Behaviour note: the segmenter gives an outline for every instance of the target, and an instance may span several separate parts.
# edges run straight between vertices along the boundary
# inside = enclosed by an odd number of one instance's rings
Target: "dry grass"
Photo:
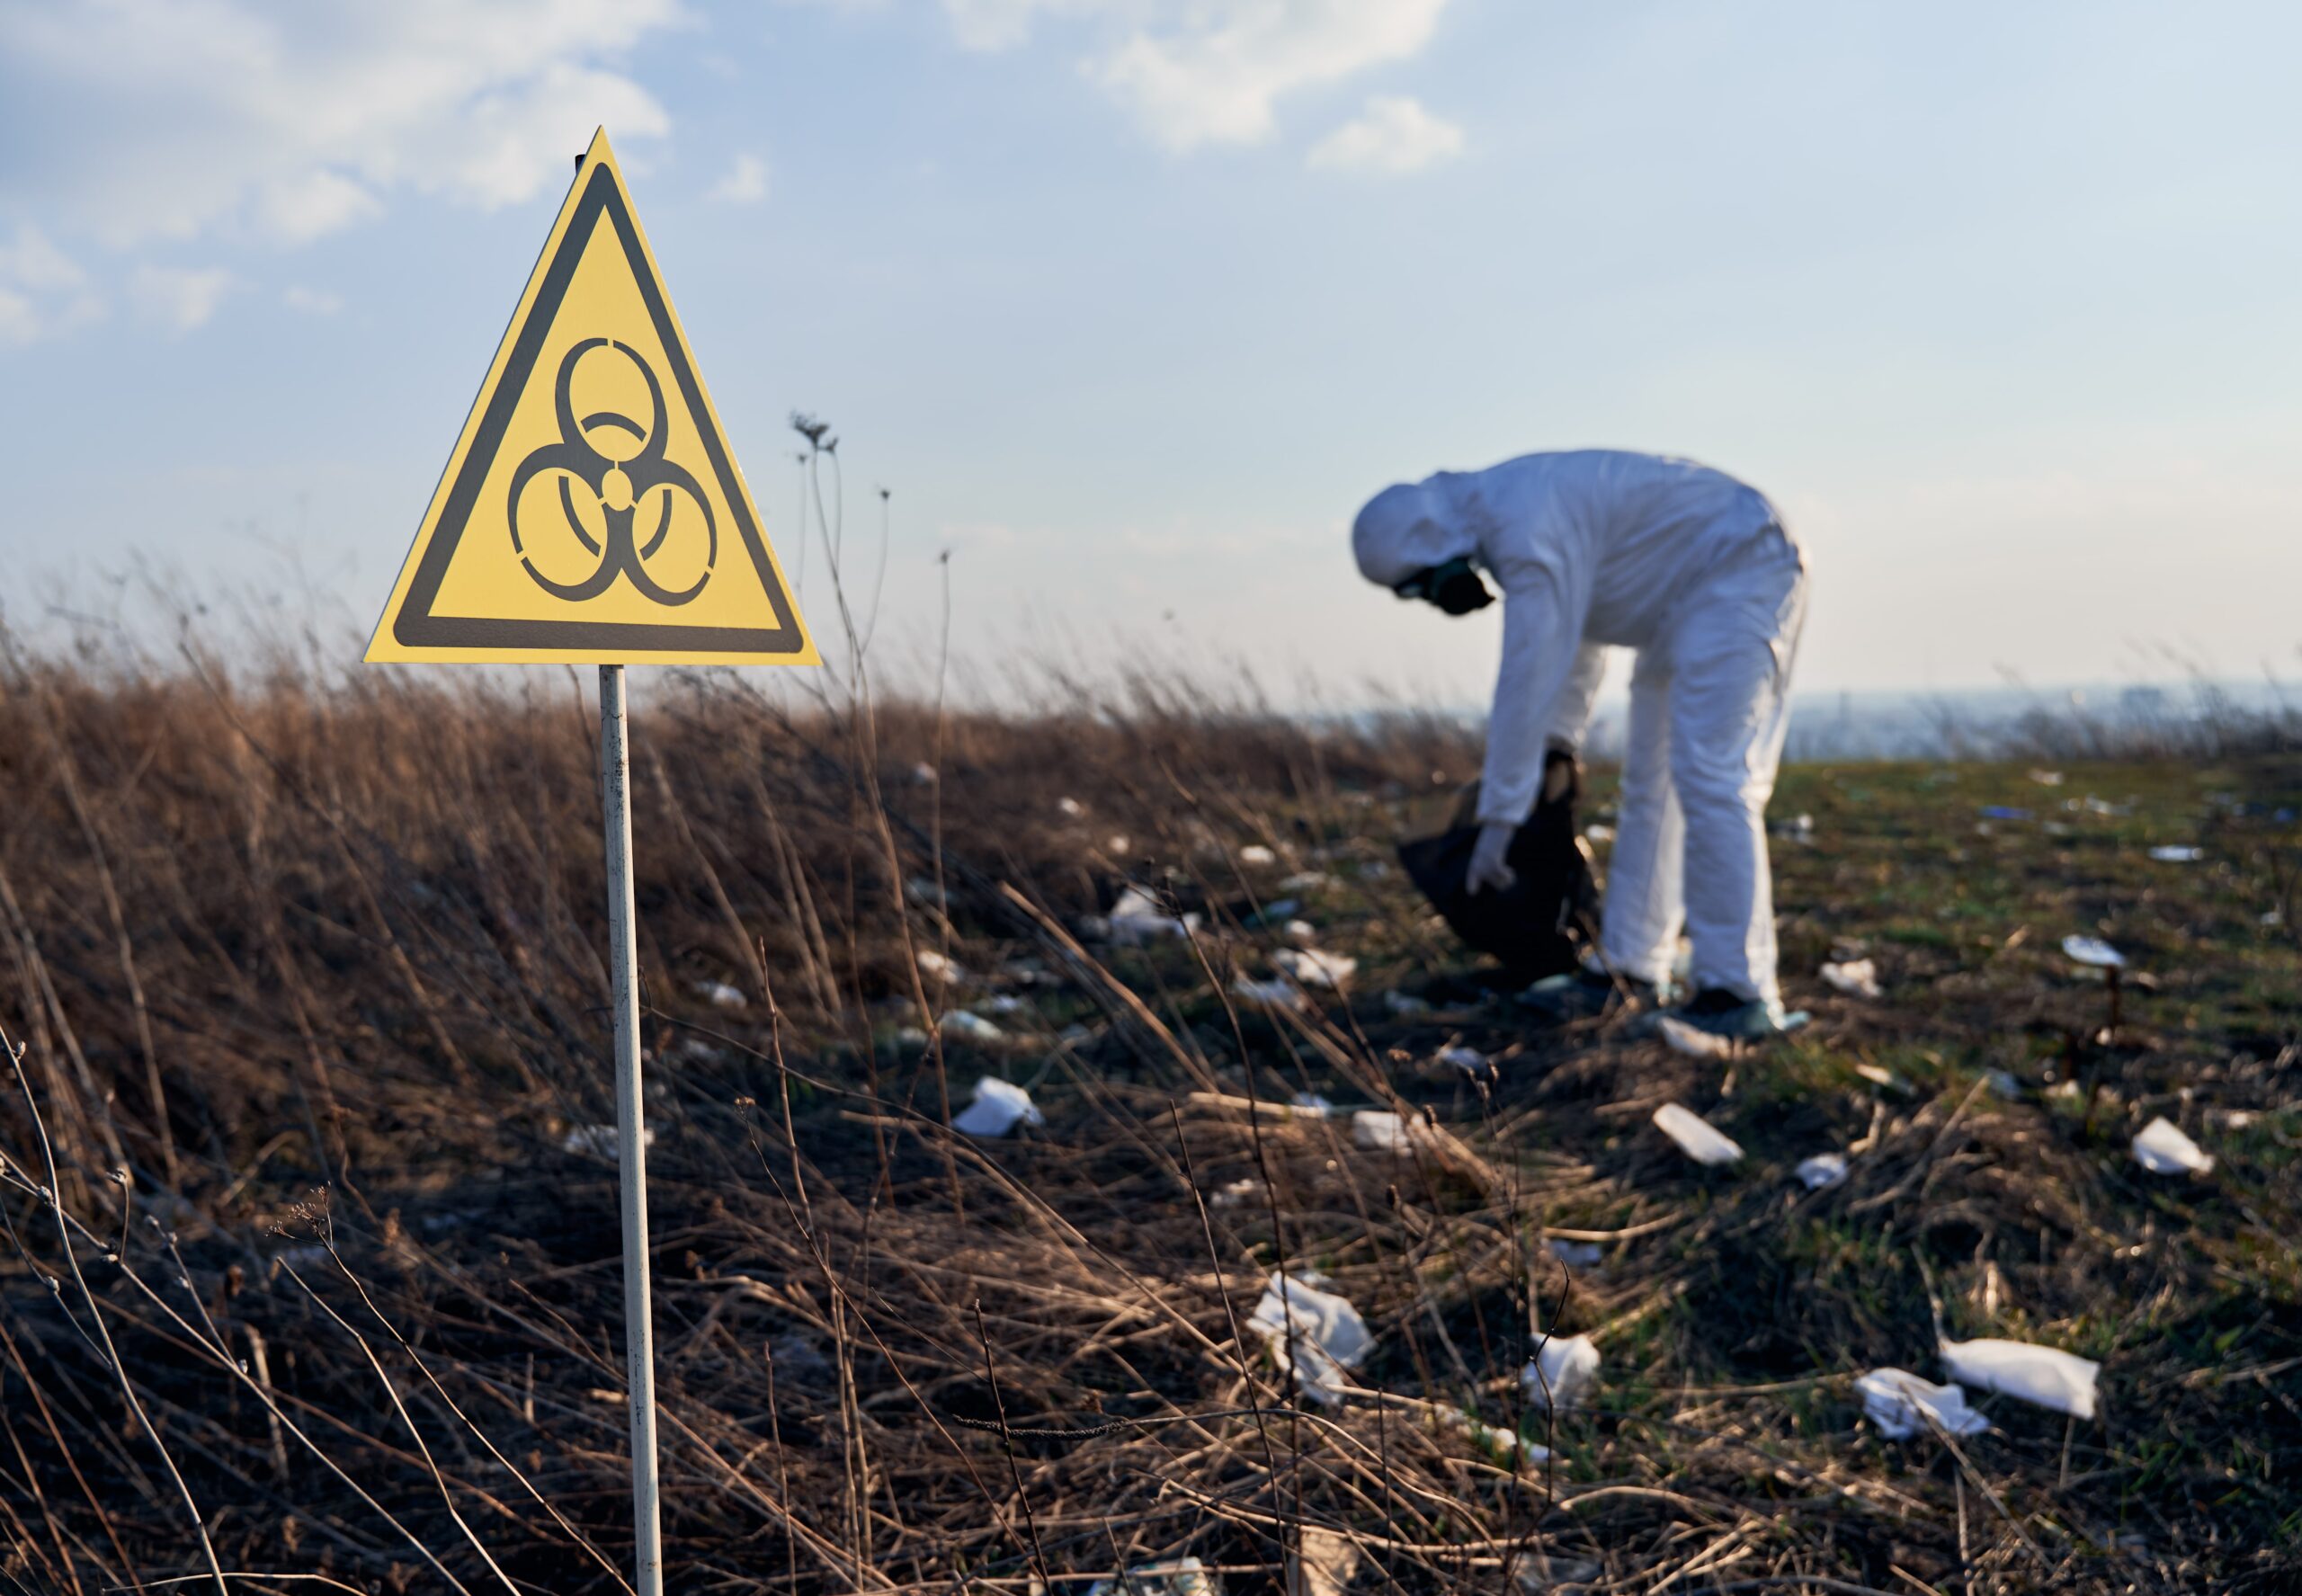
[[[1778,810],[1815,812],[1821,841],[1780,860],[1792,986],[1820,1015],[1799,1039],[1720,1071],[1613,1030],[1542,1037],[1485,998],[1384,863],[1389,842],[1475,763],[1460,732],[1405,721],[1355,728],[1196,710],[1151,690],[1023,720],[781,709],[718,677],[675,685],[637,709],[633,736],[670,1585],[674,1591],[1014,1589],[1195,1554],[1240,1592],[1275,1587],[1308,1528],[1350,1537],[1361,1590],[2086,1592],[2288,1588],[2302,1533],[2302,1274],[2295,1043],[2302,958],[2261,915],[2293,887],[2295,765],[2078,771],[2135,808],[1970,834],[1978,802],[2057,803],[2014,769],[1793,771]],[[78,1593],[195,1576],[249,1590],[616,1590],[630,1551],[613,1165],[567,1137],[610,1119],[594,725],[571,679],[445,694],[379,673],[348,691],[23,664],[0,700],[0,1015],[30,1091],[0,1112],[11,1246],[0,1288],[0,1528],[14,1586]],[[1879,1363],[1933,1374],[1930,1291],[1954,1333],[2033,1336],[2105,1360],[2105,1417],[2087,1425],[1993,1399],[1994,1435],[1883,1445],[1860,1421],[1851,1378]],[[1321,1274],[1364,1311],[1379,1343],[1341,1409],[1303,1404],[1243,1322],[1273,1267]],[[1235,1008],[1233,974],[1265,975],[1279,932],[1245,923],[1282,896],[1361,972],[1299,1014]],[[1530,1317],[1598,1339],[1606,1364],[1591,1404],[1547,1423],[1520,1395]],[[2154,975],[2116,1037],[2050,950],[2066,930],[2108,931]],[[1354,1146],[1346,1124],[1244,1110],[1304,1092],[1425,1116],[1454,1137],[1394,1155]],[[1131,878],[1207,916],[1198,937],[1115,950],[1082,928]],[[2224,1160],[2208,1181],[2155,1183],[2125,1160],[2125,1138],[2152,1112],[2180,1119]],[[945,1128],[983,1073],[1029,1083],[1048,1126],[980,1144]],[[1751,1152],[1737,1172],[1696,1172],[1646,1124],[1672,1098],[1708,1113]],[[1858,943],[1883,967],[1887,1003],[1835,999],[1811,981],[1820,958]],[[1868,1137],[1847,1186],[1810,1197],[1784,1178],[1798,1156]],[[939,1040],[926,1016],[997,999],[997,1046]],[[2205,825],[2208,865],[2148,866],[2140,844]],[[1432,1060],[1457,1041],[1501,1059],[1491,1093]],[[1602,1262],[1569,1274],[1547,1244],[1596,1238]],[[922,972],[927,949],[969,972],[954,990]],[[1520,1430],[1557,1456],[1530,1467],[1504,1439]],[[1405,985],[1436,1006],[1402,1016],[1381,995]],[[2015,1102],[1983,1084],[1994,1067],[2026,1083]]]

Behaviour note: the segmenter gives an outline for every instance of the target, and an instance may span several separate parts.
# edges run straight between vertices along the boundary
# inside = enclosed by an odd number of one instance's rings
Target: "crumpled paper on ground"
[[[1905,1440],[1938,1426],[1953,1436],[1971,1435],[1991,1428],[1986,1418],[1968,1406],[1965,1391],[1958,1384],[1934,1385],[1910,1372],[1895,1368],[1881,1368],[1859,1378],[1854,1387],[1863,1400],[1866,1415],[1883,1436],[1890,1440]]]
[[[1344,1371],[1358,1365],[1373,1347],[1373,1339],[1357,1308],[1341,1296],[1322,1291],[1282,1272],[1274,1272],[1248,1324],[1265,1338],[1274,1359],[1282,1369],[1293,1365],[1305,1395],[1325,1405],[1341,1405],[1345,1393]]]
[[[1653,1122],[1685,1153],[1698,1163],[1713,1167],[1730,1165],[1743,1158],[1742,1147],[1696,1114],[1676,1103],[1666,1103],[1654,1112]]]
[[[1842,1183],[1848,1177],[1848,1162],[1842,1154],[1825,1153],[1808,1157],[1796,1165],[1795,1175],[1809,1191],[1821,1190]]]
[[[2153,1119],[2132,1140],[2131,1147],[2134,1159],[2150,1172],[2161,1174],[2205,1174],[2215,1166],[2215,1157],[2203,1152],[2191,1138],[2163,1116]]]
[[[1530,1400],[1540,1405],[1575,1405],[1595,1386],[1602,1356],[1589,1335],[1565,1337],[1553,1335],[1540,1341],[1535,1358],[1522,1369],[1521,1381]]]
[[[1281,949],[1272,954],[1272,962],[1280,970],[1304,985],[1339,987],[1353,975],[1358,967],[1356,959],[1343,955],[1307,949]]]
[[[2051,1348],[2006,1340],[1986,1338],[1965,1342],[1941,1341],[1940,1351],[1946,1368],[1955,1380],[2084,1419],[2095,1417],[2098,1363]]]
[[[992,1076],[979,1078],[972,1102],[951,1120],[953,1128],[977,1139],[995,1139],[1005,1136],[1019,1124],[1044,1125],[1044,1117],[1024,1089]]]
[[[1825,983],[1839,992],[1870,999],[1878,999],[1884,994],[1878,978],[1875,961],[1869,958],[1840,963],[1824,963],[1818,973]]]

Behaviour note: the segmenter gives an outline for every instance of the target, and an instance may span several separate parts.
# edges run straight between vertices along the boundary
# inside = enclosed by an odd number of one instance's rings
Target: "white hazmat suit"
[[[1788,686],[1807,602],[1806,559],[1772,504],[1753,487],[1691,461],[1619,450],[1530,453],[1479,472],[1447,472],[1384,490],[1361,510],[1353,527],[1354,555],[1367,579],[1394,589],[1421,570],[1468,556],[1494,579],[1503,595],[1503,641],[1477,812],[1482,825],[1521,825],[1537,798],[1547,741],[1576,745],[1585,731],[1610,644],[1637,650],[1619,821],[1605,899],[1600,953],[1609,969],[1660,985],[1669,976],[1682,920],[1693,946],[1692,984],[1779,1009],[1771,875],[1763,821],[1784,740]]]

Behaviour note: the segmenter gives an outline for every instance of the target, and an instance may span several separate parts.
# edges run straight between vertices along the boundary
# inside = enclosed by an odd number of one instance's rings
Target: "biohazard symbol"
[[[529,452],[513,474],[506,506],[513,542],[530,577],[545,591],[564,601],[583,602],[602,594],[621,575],[647,597],[664,606],[681,606],[698,597],[710,579],[718,551],[718,531],[708,500],[691,472],[665,458],[669,430],[660,380],[638,352],[621,342],[593,336],[573,344],[560,362],[554,388],[560,440]],[[524,547],[520,519],[521,495],[534,476],[556,470],[558,502],[567,529],[599,564],[590,575],[572,584],[555,581],[538,569]],[[648,389],[651,414],[645,427],[614,410],[576,417],[572,392],[576,367],[587,352],[610,347],[636,365]],[[646,566],[670,536],[675,503],[683,495],[701,514],[707,539],[704,569],[690,587],[674,592],[655,582]],[[572,485],[579,483],[593,496],[604,522],[604,539],[594,539],[574,503]],[[651,495],[657,495],[653,527],[644,546],[636,540],[635,528]],[[595,432],[633,441],[629,451],[617,454],[593,442]]]

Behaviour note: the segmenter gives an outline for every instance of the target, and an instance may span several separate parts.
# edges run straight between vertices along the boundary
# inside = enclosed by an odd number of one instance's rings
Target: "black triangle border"
[[[753,516],[752,507],[688,359],[686,350],[611,169],[603,162],[595,165],[515,338],[510,358],[487,399],[480,427],[461,463],[391,628],[394,640],[404,647],[718,653],[767,655],[803,654],[808,644]],[[699,431],[718,483],[778,621],[772,629],[627,622],[473,618],[437,615],[432,609],[479,494],[601,213],[614,227],[678,387]]]

